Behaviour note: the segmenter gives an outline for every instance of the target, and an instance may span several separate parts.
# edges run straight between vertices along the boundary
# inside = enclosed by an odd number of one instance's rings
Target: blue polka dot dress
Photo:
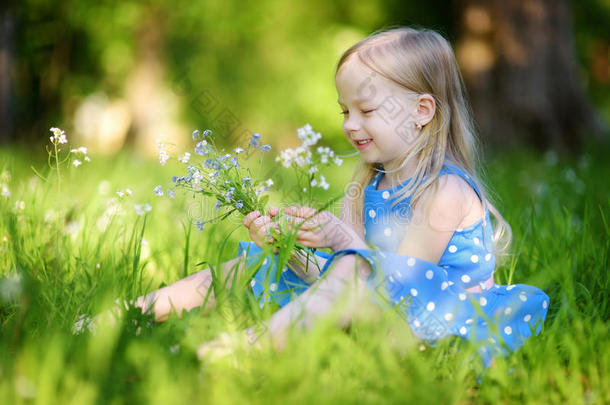
[[[315,252],[319,256],[328,259],[320,274],[325,272],[336,258],[349,254],[356,254],[367,260],[373,270],[367,280],[368,286],[377,293],[373,296],[380,305],[405,307],[402,312],[416,336],[431,343],[448,336],[462,337],[477,344],[485,364],[489,365],[494,356],[519,349],[528,337],[539,333],[546,316],[549,303],[549,297],[538,288],[524,284],[498,285],[493,280],[495,259],[492,249],[492,231],[487,204],[482,218],[473,225],[455,231],[438,264],[396,253],[401,242],[411,214],[409,198],[392,204],[394,193],[406,185],[408,181],[391,190],[378,190],[377,186],[383,174],[379,173],[364,190],[364,217],[365,239],[374,249],[349,249],[338,251],[331,255]],[[283,307],[293,298],[310,287],[287,268],[278,275],[275,261],[270,258],[261,259],[261,250],[250,242],[240,242],[240,254],[247,256],[248,264],[263,263],[251,282],[252,290],[262,307],[265,302],[273,301]],[[457,166],[447,163],[439,175],[457,174],[470,184],[481,198],[477,185]]]

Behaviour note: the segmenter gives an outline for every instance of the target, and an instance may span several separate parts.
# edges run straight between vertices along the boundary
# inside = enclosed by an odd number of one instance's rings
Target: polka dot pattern
[[[356,251],[370,263],[373,272],[367,283],[374,293],[384,286],[391,302],[404,308],[406,319],[417,337],[433,341],[449,335],[457,335],[481,344],[480,353],[490,356],[507,347],[514,351],[531,335],[540,331],[540,321],[544,321],[548,305],[548,296],[534,287],[521,284],[506,286],[495,285],[492,278],[496,261],[491,249],[493,232],[487,205],[482,220],[455,230],[437,265],[418,258],[396,254],[405,235],[406,219],[411,215],[410,199],[406,198],[393,205],[391,199],[402,185],[391,190],[377,190],[377,185],[384,174],[380,171],[370,185],[365,187],[363,213],[365,241],[376,249]],[[272,300],[282,306],[309,287],[291,271],[277,269],[273,256],[269,257],[251,282],[252,291],[261,305]],[[242,246],[248,248],[247,261],[260,264],[257,248],[250,243]],[[460,172],[446,166],[440,173],[456,173],[468,181]],[[386,306],[378,294],[372,294],[372,300]],[[337,252],[326,264],[331,264],[333,258],[346,252]],[[503,339],[497,339],[498,330]],[[277,277],[276,271],[283,272]],[[322,270],[322,275],[326,270],[326,265]]]

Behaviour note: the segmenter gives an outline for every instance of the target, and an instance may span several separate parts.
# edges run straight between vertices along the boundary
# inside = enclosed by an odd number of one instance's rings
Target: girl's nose
[[[343,127],[344,132],[348,135],[360,129],[360,123],[356,120],[354,116],[352,115],[353,116],[349,116],[344,120]]]

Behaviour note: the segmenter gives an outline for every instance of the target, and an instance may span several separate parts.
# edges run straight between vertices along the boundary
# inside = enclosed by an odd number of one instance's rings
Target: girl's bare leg
[[[185,310],[190,310],[203,304],[212,284],[212,274],[210,269],[205,269],[167,286],[143,296],[138,297],[134,303],[138,307],[142,308],[143,312],[152,311],[157,321],[161,322],[166,320],[171,312],[174,311],[179,315]],[[221,264],[221,270],[222,282],[226,282],[227,289],[231,287],[234,278],[239,279],[241,273],[245,267],[243,261],[238,258]],[[216,300],[212,289],[207,300],[204,310],[208,311],[216,307]],[[239,274],[235,275],[236,270]]]

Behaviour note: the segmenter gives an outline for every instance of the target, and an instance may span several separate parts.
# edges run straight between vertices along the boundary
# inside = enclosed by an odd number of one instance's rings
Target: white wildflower
[[[296,157],[296,151],[293,149],[287,148],[289,149],[282,150],[276,160],[277,161],[281,163],[283,167],[287,168],[291,166],[293,162]]]
[[[310,184],[313,188],[314,187],[318,184],[316,179],[315,178],[311,180]]]
[[[323,175],[321,175],[320,178],[320,182],[319,186],[325,190],[328,190],[329,186],[330,186]]]
[[[54,135],[50,137],[51,142],[54,143],[56,142],[60,144],[64,144],[68,142],[64,131],[56,127],[51,127],[50,130],[53,134]]]
[[[77,159],[76,159],[71,163],[76,167],[77,167],[81,165],[83,163]]]
[[[1,188],[1,192],[0,193],[2,197],[10,198],[11,197],[11,193],[9,189],[6,185],[2,184]]]
[[[302,146],[298,146],[295,151],[296,155],[294,159],[294,164],[295,162],[297,166],[302,167],[306,165],[308,165],[312,163],[311,158],[311,153],[309,149]]]
[[[181,163],[185,163],[185,164],[189,162],[191,155],[189,152],[185,152],[184,155],[180,156],[178,159]]]
[[[337,157],[334,160],[334,164],[337,166],[341,166],[343,162],[343,160],[341,158]]]
[[[160,163],[162,166],[166,164],[170,157],[169,153],[164,149],[161,149],[159,152],[159,159]]]
[[[71,153],[80,153],[84,155],[87,155],[87,148],[85,147],[80,147],[76,149],[71,149]]]
[[[130,189],[127,189],[123,190],[119,190],[115,193],[117,194],[119,198],[122,198],[126,196],[132,196],[132,192]]]
[[[315,145],[322,136],[321,134],[314,131],[313,130],[310,124],[307,124],[301,128],[297,129],[297,134],[298,138],[302,140],[302,146],[307,147]]]
[[[192,183],[195,185],[199,185],[202,179],[203,179],[203,175],[201,174],[200,170],[196,170],[192,175]]]
[[[134,204],[133,208],[139,216],[143,215],[152,210],[152,208],[149,204],[145,203],[147,204]]]

